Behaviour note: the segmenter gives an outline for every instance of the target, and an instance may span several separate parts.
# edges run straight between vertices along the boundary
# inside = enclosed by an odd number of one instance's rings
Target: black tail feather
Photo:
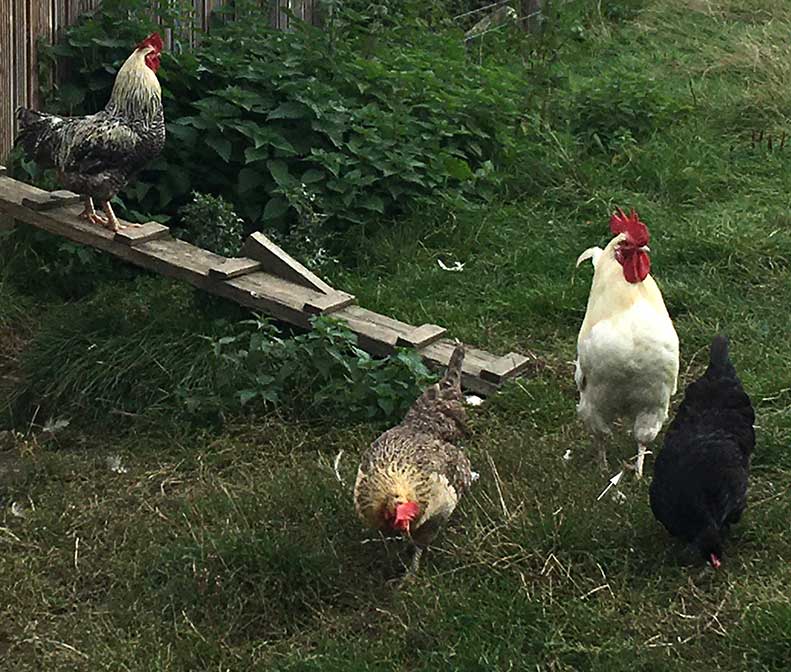
[[[61,119],[52,115],[20,107],[15,111],[19,129],[15,142],[16,146],[21,146],[27,155],[47,166],[52,164],[53,144],[54,135],[53,131]]]
[[[711,373],[720,376],[736,377],[736,372],[729,357],[729,341],[726,335],[716,335],[712,341],[710,348],[709,365],[707,370],[707,374]]]

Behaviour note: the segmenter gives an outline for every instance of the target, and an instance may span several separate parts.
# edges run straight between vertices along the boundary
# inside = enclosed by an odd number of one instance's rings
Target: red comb
[[[138,50],[147,46],[153,47],[157,53],[161,52],[164,46],[163,40],[157,31],[148,36],[136,46]]]
[[[627,216],[621,208],[617,208],[617,211],[610,217],[610,229],[613,234],[618,234],[625,233],[630,244],[640,247],[648,244],[650,237],[647,227],[640,219],[634,209],[631,209],[630,214]]]

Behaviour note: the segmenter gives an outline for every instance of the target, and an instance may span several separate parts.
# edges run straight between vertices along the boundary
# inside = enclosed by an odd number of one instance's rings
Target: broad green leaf
[[[283,103],[268,114],[268,119],[297,119],[308,118],[312,116],[311,112],[304,104],[293,101],[288,101]]]
[[[289,208],[289,204],[287,200],[281,196],[277,195],[270,199],[265,206],[262,218],[265,221],[270,221],[278,218],[285,214]]]
[[[239,400],[241,405],[244,406],[257,396],[258,392],[255,390],[241,390],[239,393]]]
[[[260,147],[256,148],[252,147],[248,147],[245,151],[245,163],[248,164],[256,161],[260,161],[265,159],[269,157],[269,151],[267,147]]]
[[[301,181],[304,184],[311,184],[319,182],[325,178],[325,174],[323,171],[314,169],[309,169],[302,174]]]
[[[194,127],[182,125],[174,123],[169,123],[167,126],[167,134],[174,136],[189,145],[194,145],[197,139],[197,133]]]
[[[291,186],[295,181],[289,173],[288,168],[285,162],[280,160],[269,160],[267,165],[274,179],[280,187],[286,187]]]
[[[461,159],[454,157],[445,157],[443,162],[445,169],[451,177],[453,177],[459,180],[466,180],[473,177],[473,173],[468,163]]]
[[[214,149],[221,158],[227,163],[229,162],[232,150],[231,142],[227,139],[218,135],[209,135],[205,140],[206,144]]]
[[[378,195],[374,194],[370,194],[358,200],[358,206],[381,213],[384,213],[384,200]]]

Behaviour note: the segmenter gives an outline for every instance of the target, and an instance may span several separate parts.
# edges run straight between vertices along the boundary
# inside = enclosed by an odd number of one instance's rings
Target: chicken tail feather
[[[731,377],[737,375],[729,357],[729,343],[728,338],[724,335],[718,335],[714,337],[710,346],[710,358],[707,373],[717,374],[719,376],[725,375]]]
[[[595,268],[600,257],[603,251],[600,247],[591,247],[582,252],[578,258],[576,262],[576,267],[579,267],[585,260],[591,259],[592,263]]]
[[[28,156],[48,165],[52,165],[56,135],[55,131],[64,122],[61,117],[21,107],[16,112],[19,128],[19,133],[15,142],[21,146]]]
[[[440,387],[445,390],[450,389],[457,391],[460,395],[461,391],[462,365],[465,357],[465,349],[463,344],[457,344],[452,354],[446,371],[440,383]]]

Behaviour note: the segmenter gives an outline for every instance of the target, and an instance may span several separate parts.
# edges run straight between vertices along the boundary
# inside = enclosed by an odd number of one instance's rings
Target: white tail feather
[[[594,267],[595,268],[601,255],[603,251],[601,247],[591,247],[582,252],[578,258],[576,262],[576,267],[579,267],[585,260],[591,259]]]

